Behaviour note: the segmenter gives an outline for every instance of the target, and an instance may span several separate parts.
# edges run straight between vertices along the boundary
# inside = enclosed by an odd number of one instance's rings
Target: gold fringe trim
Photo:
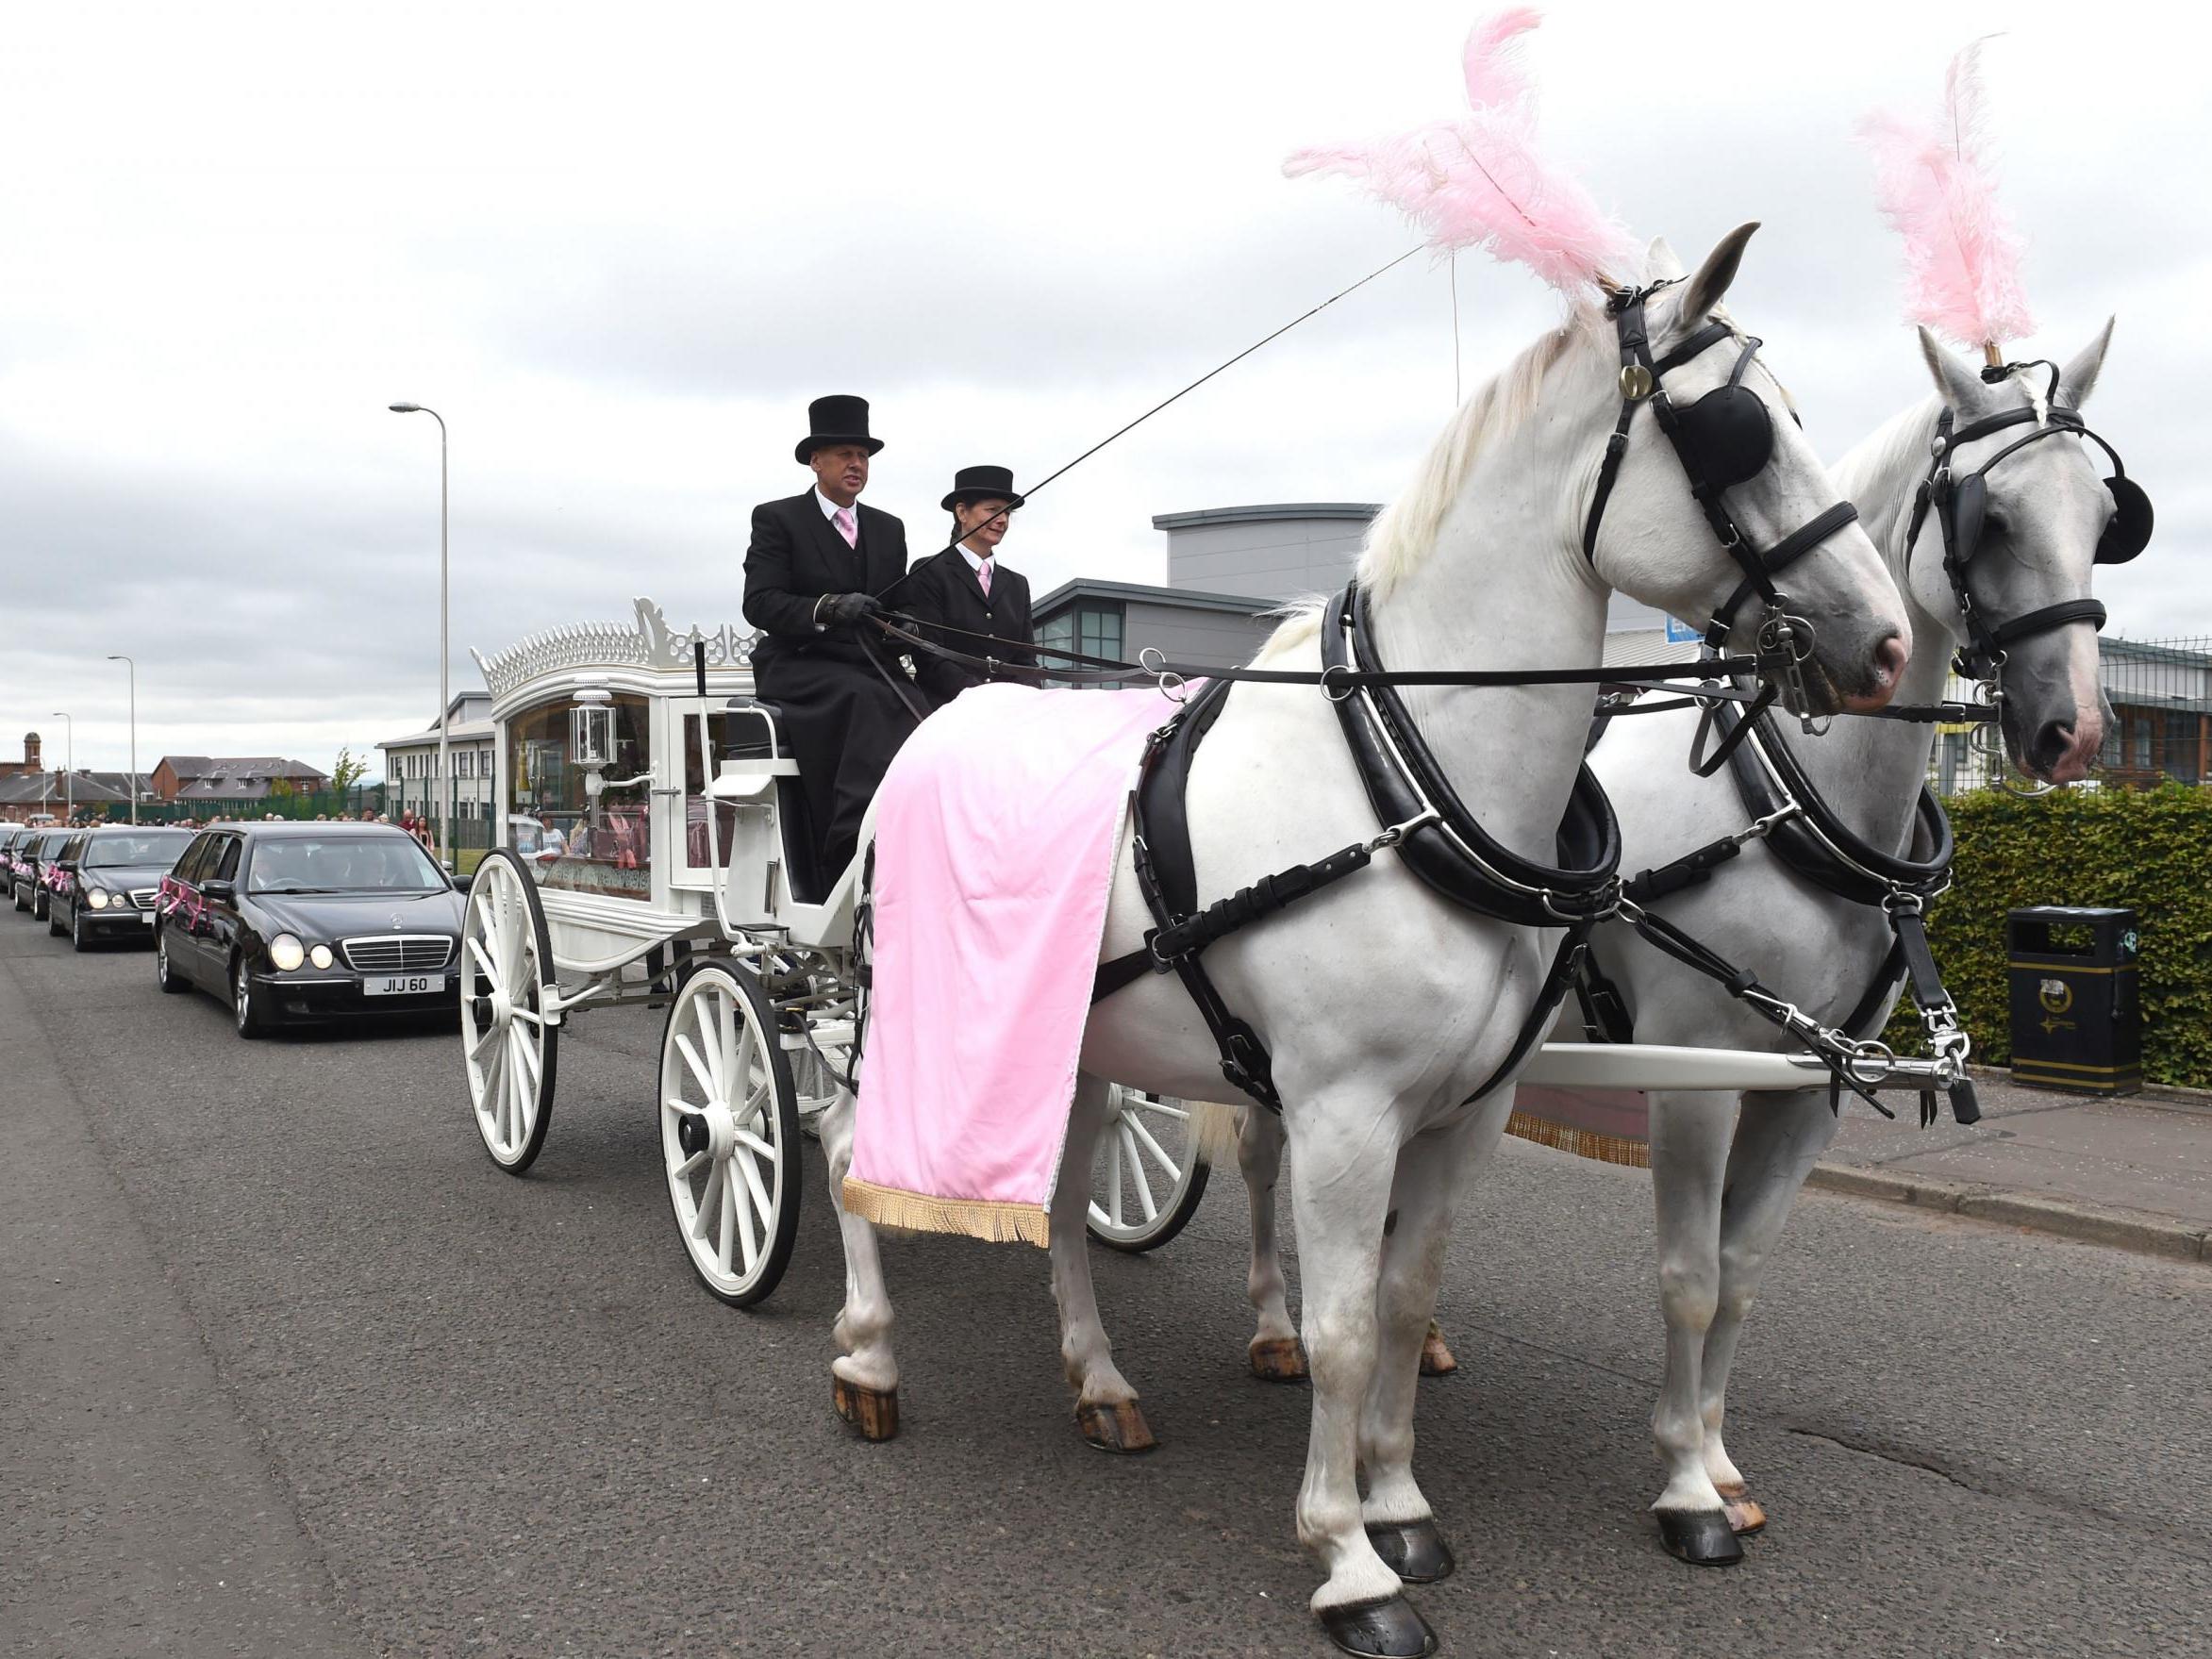
[[[847,1177],[841,1186],[844,1209],[875,1225],[909,1231],[953,1234],[995,1243],[1021,1242],[1050,1249],[1049,1219],[1043,1205],[1011,1202],[935,1198]]]
[[[1505,1132],[1522,1138],[1592,1160],[1637,1168],[1650,1169],[1650,1148],[1646,1142],[1553,1122],[1517,1111],[1509,1116]]]

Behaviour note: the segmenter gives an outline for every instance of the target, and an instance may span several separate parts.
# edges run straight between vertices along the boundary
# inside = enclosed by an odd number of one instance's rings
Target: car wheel
[[[176,972],[169,955],[167,930],[158,928],[156,937],[157,954],[157,981],[161,991],[174,994],[186,991],[189,987],[183,977]]]
[[[20,885],[11,885],[10,890],[13,908],[19,913],[26,908],[24,893]]]
[[[86,952],[91,946],[83,928],[83,914],[81,905],[74,907],[69,934],[73,951],[79,953]]]
[[[49,901],[46,913],[50,937],[61,937],[68,931],[63,925],[58,917],[54,914],[51,901]]]
[[[249,1040],[260,1037],[269,1029],[269,1021],[252,993],[250,972],[242,956],[234,964],[232,973],[232,988],[234,1025],[239,1036]]]
[[[49,912],[49,902],[44,891],[41,889],[33,894],[31,909],[34,920],[46,920]]]

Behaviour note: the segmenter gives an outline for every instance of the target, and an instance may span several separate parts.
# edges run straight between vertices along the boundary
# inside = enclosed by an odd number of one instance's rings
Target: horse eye
[[[2007,532],[2007,523],[2003,515],[1992,511],[1986,511],[1983,520],[1983,533],[1986,538],[2004,537]]]

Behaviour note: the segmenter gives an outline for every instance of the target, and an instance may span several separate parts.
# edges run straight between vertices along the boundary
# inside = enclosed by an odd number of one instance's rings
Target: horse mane
[[[1382,510],[1369,525],[1355,570],[1360,584],[1373,598],[1383,598],[1427,557],[1475,459],[1517,430],[1534,409],[1551,371],[1563,359],[1578,337],[1591,332],[1601,319],[1594,305],[1578,304],[1566,322],[1539,337],[1469,397],[1432,443],[1408,488]],[[1311,597],[1290,602],[1275,613],[1285,618],[1252,661],[1256,666],[1290,654],[1317,635],[1324,598]]]

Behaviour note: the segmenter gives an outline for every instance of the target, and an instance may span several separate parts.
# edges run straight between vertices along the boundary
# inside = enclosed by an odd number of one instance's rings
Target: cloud
[[[465,650],[657,597],[675,620],[736,618],[748,507],[806,481],[788,457],[812,394],[862,391],[888,440],[869,499],[906,517],[918,551],[944,527],[934,505],[954,467],[995,459],[1033,482],[1195,375],[1411,243],[1404,225],[1338,187],[1277,175],[1289,148],[1386,130],[1456,107],[1456,49],[1473,8],[1425,3],[1396,8],[1123,6],[1109,15],[997,6],[795,10],[696,7],[55,8],[19,25],[0,71],[0,436],[7,640],[0,652],[0,732],[72,709],[80,764],[124,764],[123,649],[140,659],[141,748],[290,752],[312,761],[421,726],[436,701],[437,427],[384,411],[398,397],[435,405],[452,424],[453,683],[474,683]],[[1929,36],[1925,8],[1885,0],[1836,20],[1724,0],[1693,30],[1653,29],[1647,9],[1612,0],[1556,9],[1536,43],[1549,136],[1640,234],[1666,233],[1689,260],[1740,219],[1763,220],[1735,297],[1832,455],[1926,390],[1851,125],[1871,106],[1932,102],[1952,41]],[[2160,539],[2146,558],[2100,579],[2116,632],[2212,632],[2212,500],[2197,477],[2212,225],[2174,208],[2171,157],[2193,155],[2201,110],[2187,22],[2117,11],[2087,36],[2071,7],[2019,5],[1987,64],[2009,202],[2031,240],[2029,280],[2052,355],[2068,356],[2114,310],[2121,325],[2092,414],[2159,501]],[[1155,512],[1267,500],[1383,499],[1397,489],[1453,406],[1452,272],[1420,257],[1270,346],[1042,492],[1006,550],[1041,591],[1076,573],[1158,580]],[[1465,386],[1556,316],[1556,301],[1519,273],[1463,258],[1456,271]]]

